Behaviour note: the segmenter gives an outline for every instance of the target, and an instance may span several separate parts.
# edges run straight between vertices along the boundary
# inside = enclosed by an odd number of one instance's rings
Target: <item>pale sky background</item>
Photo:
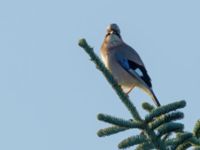
[[[130,45],[137,50],[143,60],[152,79],[154,90],[161,103],[165,104],[179,100],[185,99],[187,102],[187,106],[183,111],[186,117],[182,121],[185,125],[186,130],[191,131],[195,123],[200,117],[200,90],[199,86],[200,82],[200,21],[199,17],[200,11],[200,0],[194,0],[189,1],[183,0],[169,0],[164,2],[159,0],[143,1],[130,0],[126,1],[106,0],[97,1],[91,0],[85,0],[81,1],[75,0],[36,0],[32,1],[20,0],[16,1],[12,0],[0,1],[0,125],[0,150],[7,150],[89,150],[116,149],[119,142],[129,136],[136,134],[134,130],[127,132],[104,138],[97,137],[96,132],[100,129],[109,125],[96,120],[97,113],[105,113],[129,119],[130,115],[126,109],[115,94],[110,86],[83,50],[77,44],[79,39],[83,37],[87,39],[88,43],[95,49],[95,52],[99,54],[99,49],[103,40],[107,25],[114,22],[120,26],[123,39]],[[144,101],[152,102],[150,98],[140,90],[137,89],[129,95],[141,112],[141,103]]]

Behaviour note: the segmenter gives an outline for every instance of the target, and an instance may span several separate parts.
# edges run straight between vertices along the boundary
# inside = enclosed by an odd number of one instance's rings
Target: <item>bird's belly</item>
[[[129,91],[132,89],[139,84],[137,80],[134,78],[125,70],[117,63],[119,62],[109,62],[108,64],[108,68],[114,77],[117,81],[118,83],[122,88],[125,93],[131,92]]]

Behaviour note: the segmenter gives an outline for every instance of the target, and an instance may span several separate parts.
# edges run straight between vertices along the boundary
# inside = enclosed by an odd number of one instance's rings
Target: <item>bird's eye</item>
[[[106,34],[106,37],[112,34],[109,32]]]

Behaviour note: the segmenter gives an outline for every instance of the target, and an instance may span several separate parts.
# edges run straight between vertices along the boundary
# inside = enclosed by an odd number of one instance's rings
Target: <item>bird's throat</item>
[[[108,48],[113,48],[120,45],[121,43],[122,45],[122,41],[117,35],[113,34],[109,36],[108,39],[108,45],[107,43]]]

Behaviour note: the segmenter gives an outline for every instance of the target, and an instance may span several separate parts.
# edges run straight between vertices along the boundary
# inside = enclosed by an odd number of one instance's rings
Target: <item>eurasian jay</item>
[[[144,64],[137,52],[123,41],[121,36],[120,34],[120,30],[117,24],[110,24],[107,29],[107,33],[101,47],[101,56],[103,61],[105,65],[112,74],[125,93],[128,94],[133,88],[138,87],[143,90],[150,95],[150,96],[154,101],[157,106],[160,106],[160,104],[154,93],[152,89],[151,79],[148,74]]]

